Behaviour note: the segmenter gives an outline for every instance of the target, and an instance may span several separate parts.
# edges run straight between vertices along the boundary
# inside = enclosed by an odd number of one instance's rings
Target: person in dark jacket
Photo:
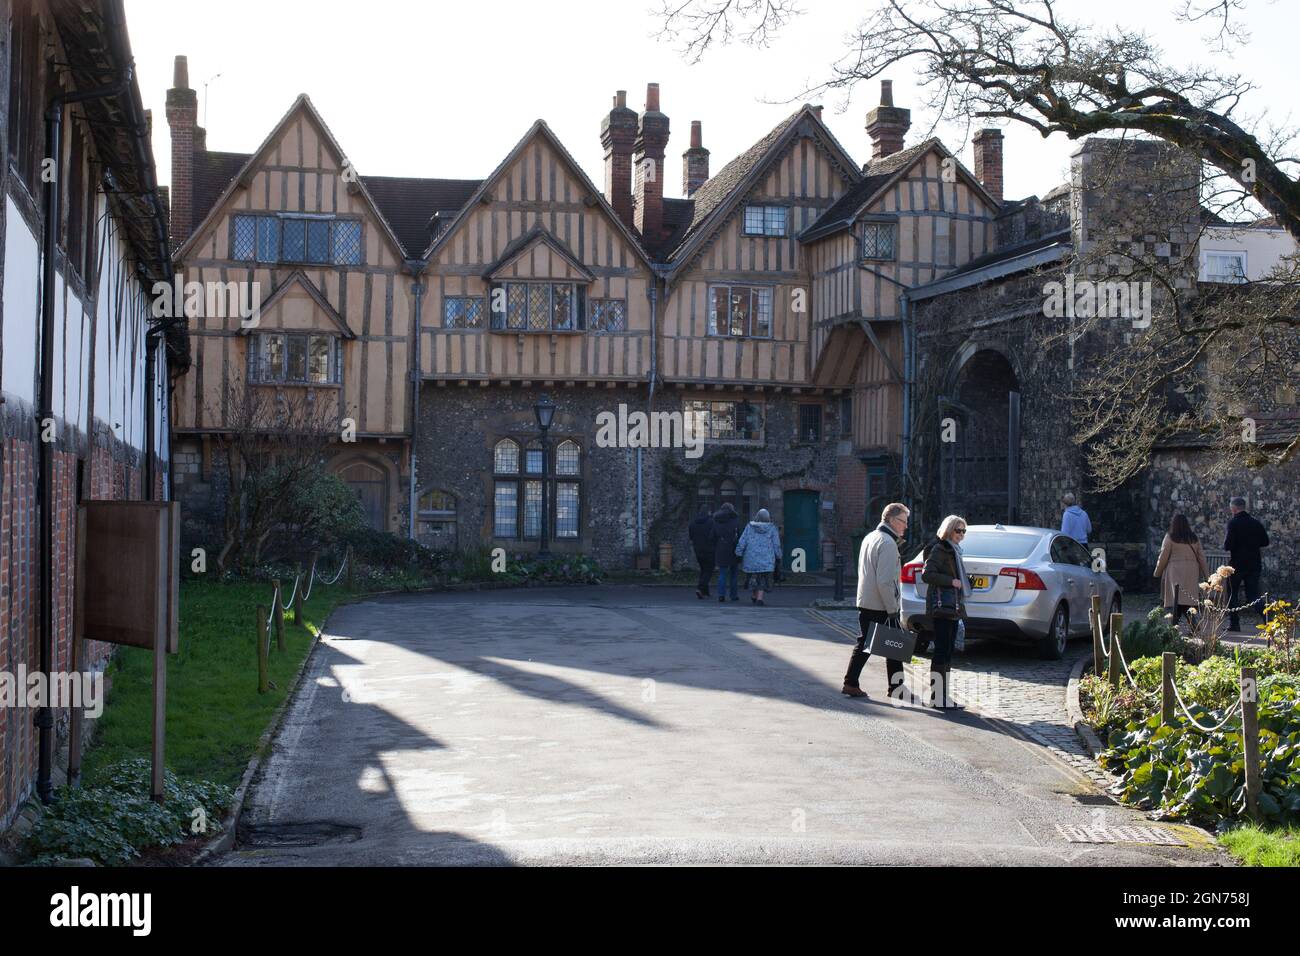
[[[716,533],[711,516],[706,506],[701,506],[689,529],[689,535],[699,568],[697,588],[697,598],[702,599],[709,597],[710,585],[715,566],[715,557]]]
[[[931,706],[939,709],[956,710],[964,709],[951,698],[950,676],[951,658],[958,620],[966,616],[965,599],[970,587],[961,557],[960,544],[966,533],[967,523],[963,518],[951,514],[942,522],[937,535],[938,539],[927,550],[921,580],[938,594],[955,595],[955,612],[942,614],[935,613],[933,600],[927,600],[927,613],[930,617],[934,636],[934,647],[931,665]]]
[[[719,603],[725,602],[729,592],[732,602],[738,601],[738,589],[739,559],[735,551],[741,532],[740,520],[733,505],[725,501],[712,518],[715,531],[714,558],[718,568]]]
[[[1262,567],[1261,549],[1269,545],[1269,539],[1263,524],[1246,510],[1246,500],[1241,497],[1233,497],[1230,503],[1232,517],[1227,525],[1227,532],[1223,548],[1230,553],[1230,563],[1234,570],[1230,580],[1229,606],[1235,608],[1244,604],[1257,605],[1260,594],[1260,578]],[[1230,615],[1230,629],[1240,631],[1239,613],[1234,611]],[[1238,600],[1241,591],[1245,593],[1244,602]]]

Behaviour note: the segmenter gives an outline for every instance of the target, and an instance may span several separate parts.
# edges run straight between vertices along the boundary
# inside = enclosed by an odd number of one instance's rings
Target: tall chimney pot
[[[633,154],[634,184],[634,222],[644,241],[653,244],[663,239],[663,200],[664,158],[669,136],[669,118],[660,111],[659,83],[649,83],[647,87],[646,108],[641,116]]]
[[[905,136],[910,126],[910,110],[893,106],[892,80],[881,80],[881,104],[869,112],[866,119],[866,129],[872,141],[872,160],[882,159],[903,149]]]
[[[974,174],[990,195],[1000,203],[1003,201],[1004,191],[1003,166],[1003,134],[999,129],[993,128],[979,129],[974,135]]]
[[[683,193],[689,199],[709,177],[709,151],[702,146],[702,122],[697,120],[691,122],[690,148],[683,153]]]

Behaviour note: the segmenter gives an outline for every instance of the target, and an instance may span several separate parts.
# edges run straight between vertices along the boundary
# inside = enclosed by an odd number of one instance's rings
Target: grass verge
[[[167,658],[166,764],[180,776],[204,779],[235,788],[275,710],[280,705],[321,624],[332,609],[352,595],[341,584],[331,587],[317,583],[304,609],[304,628],[285,620],[285,652],[276,650],[273,634],[268,668],[273,690],[260,696],[257,691],[257,661],[254,620],[256,604],[270,605],[272,588],[265,583],[224,583],[188,581],[181,584],[179,653]],[[104,767],[150,753],[153,651],[122,646],[109,667],[113,689],[99,723],[94,746],[86,755],[83,771],[89,786]]]
[[[1274,867],[1300,867],[1300,827],[1264,828],[1254,824],[1246,824],[1227,831],[1219,836],[1219,843],[1245,866]]]

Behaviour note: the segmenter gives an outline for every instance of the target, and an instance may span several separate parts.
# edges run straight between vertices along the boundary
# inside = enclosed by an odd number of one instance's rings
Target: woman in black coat
[[[927,586],[927,613],[933,626],[934,644],[931,666],[931,706],[939,709],[957,710],[964,709],[951,698],[949,673],[958,620],[966,616],[965,597],[970,588],[960,554],[960,543],[966,534],[967,524],[963,518],[950,514],[941,525],[936,540],[928,549],[921,578]]]
[[[727,599],[728,591],[733,602],[738,601],[738,587],[739,559],[734,552],[742,530],[738,514],[731,502],[725,502],[713,516],[713,527],[716,534],[714,556],[718,569],[718,578],[719,602],[723,602]]]

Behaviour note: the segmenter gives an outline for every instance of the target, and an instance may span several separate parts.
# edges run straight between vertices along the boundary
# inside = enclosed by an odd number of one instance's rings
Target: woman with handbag
[[[950,679],[951,659],[958,621],[966,616],[965,598],[971,591],[962,561],[960,543],[967,530],[966,519],[951,514],[941,523],[936,540],[927,550],[921,579],[927,586],[926,601],[927,613],[933,625],[934,645],[931,666],[931,707],[949,710],[963,710],[950,696]]]

